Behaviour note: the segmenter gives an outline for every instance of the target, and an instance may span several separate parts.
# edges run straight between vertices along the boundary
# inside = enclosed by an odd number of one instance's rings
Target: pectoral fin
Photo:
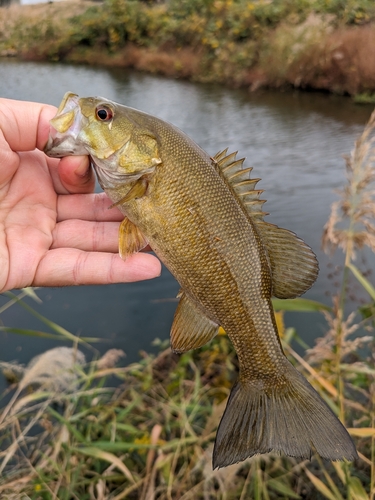
[[[146,194],[148,186],[149,180],[148,173],[139,178],[133,186],[124,197],[119,200],[108,207],[110,209],[117,206],[128,202],[134,199],[140,198]]]
[[[122,259],[126,260],[125,259],[131,255],[138,252],[147,246],[148,242],[144,235],[141,232],[127,217],[122,222],[120,226],[119,233],[119,253]]]
[[[219,326],[204,315],[191,299],[182,291],[179,295],[181,298],[176,310],[171,331],[171,348],[173,352],[180,353],[185,352],[191,349],[195,349],[204,345],[215,337],[218,332]]]

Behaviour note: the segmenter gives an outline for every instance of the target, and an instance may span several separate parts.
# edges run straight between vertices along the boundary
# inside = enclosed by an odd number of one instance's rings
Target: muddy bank
[[[375,13],[371,9],[355,11],[350,18],[346,11],[326,12],[313,7],[314,2],[309,2],[309,8],[302,9],[303,2],[280,3],[276,1],[267,3],[219,1],[194,2],[194,10],[183,2],[171,1],[166,4],[119,0],[111,0],[101,4],[80,1],[21,6],[0,9],[0,55],[33,60],[46,60],[129,67],[144,71],[199,81],[214,82],[255,90],[261,87],[282,88],[289,87],[327,91],[372,99],[375,92]]]

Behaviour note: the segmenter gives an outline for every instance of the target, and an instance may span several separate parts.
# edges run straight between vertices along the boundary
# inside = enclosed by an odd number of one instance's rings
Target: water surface
[[[246,90],[232,90],[213,85],[203,85],[132,72],[128,70],[0,60],[0,96],[15,99],[37,101],[58,105],[64,93],[69,90],[83,96],[100,95],[156,115],[178,126],[212,155],[226,147],[239,151],[239,155],[247,157],[246,164],[254,167],[253,176],[263,178],[258,187],[265,190],[263,198],[269,200],[263,208],[270,213],[268,221],[292,230],[312,246],[319,258],[321,271],[318,281],[306,297],[330,303],[327,293],[333,290],[333,283],[327,276],[332,269],[327,267],[340,265],[341,257],[337,254],[332,262],[320,251],[320,241],[323,227],[328,217],[331,203],[337,198],[334,190],[343,185],[345,178],[343,154],[350,152],[373,108],[354,105],[349,98],[319,94],[292,92],[288,93],[268,92],[250,93]],[[174,299],[179,287],[165,268],[162,277],[152,281],[119,285],[39,289],[38,293],[44,304],[35,306],[38,311],[75,334],[105,338],[105,342],[98,345],[99,350],[117,346],[127,352],[127,362],[137,359],[141,349],[150,350],[152,340],[156,337],[167,339],[176,303]],[[26,362],[33,356],[56,345],[53,341],[26,338],[19,335],[0,333],[1,359]],[[309,343],[323,332],[324,322],[319,315],[287,314],[287,324],[297,326],[300,335]],[[12,306],[0,317],[6,326],[22,328],[43,329],[43,325],[20,307]],[[7,300],[0,296],[0,306]]]

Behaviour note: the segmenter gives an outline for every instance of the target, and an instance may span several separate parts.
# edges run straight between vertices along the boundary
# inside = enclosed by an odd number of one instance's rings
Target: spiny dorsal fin
[[[242,167],[245,159],[236,160],[237,151],[227,155],[228,149],[225,150],[216,154],[213,158],[214,164],[224,177],[225,179],[232,188],[249,215],[252,218],[253,222],[257,219],[261,219],[268,214],[262,211],[262,206],[266,200],[260,200],[259,197],[263,192],[263,190],[256,190],[254,186],[259,182],[260,178],[250,179],[250,174],[252,167],[244,169]]]
[[[242,169],[244,159],[236,160],[236,152],[228,154],[228,148],[212,157],[215,166],[230,186],[243,207],[245,212],[255,226],[267,251],[269,258],[271,269],[273,288],[272,292],[275,297],[282,298],[293,298],[303,294],[312,286],[317,277],[319,268],[316,257],[311,248],[292,232],[264,221],[264,216],[268,214],[262,211],[262,206],[266,201],[258,199],[263,191],[254,189],[260,178],[250,179],[249,175],[252,168]]]

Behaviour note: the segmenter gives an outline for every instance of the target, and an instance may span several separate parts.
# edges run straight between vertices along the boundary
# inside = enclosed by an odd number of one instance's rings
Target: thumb
[[[55,179],[55,187],[58,192],[62,191],[58,183],[61,183],[63,189],[72,194],[79,193],[86,194],[94,191],[95,183],[95,178],[92,169],[91,169],[88,156],[79,156],[75,157],[71,156],[62,158],[58,164],[58,174],[59,180]],[[43,109],[41,115],[39,122],[38,139],[40,149],[44,149],[45,145],[47,142],[50,129],[50,125],[49,121],[52,117],[52,109]]]
[[[58,167],[58,172],[60,180],[64,188],[70,193],[80,193],[84,194],[93,192],[95,187],[95,178],[92,167],[91,169],[88,156],[79,156],[75,157],[65,157],[60,160]]]

